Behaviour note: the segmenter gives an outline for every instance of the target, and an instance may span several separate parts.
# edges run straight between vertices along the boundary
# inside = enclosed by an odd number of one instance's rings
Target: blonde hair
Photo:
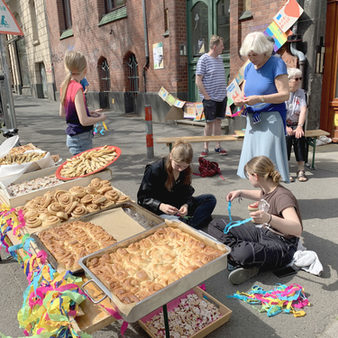
[[[262,32],[252,32],[247,35],[244,40],[240,49],[240,52],[241,56],[248,56],[248,55],[251,51],[258,54],[265,54],[272,55],[273,50],[274,46],[274,43],[269,40]]]
[[[216,35],[212,35],[209,42],[209,48],[212,49],[217,46],[222,42],[224,42],[224,39],[221,37]]]
[[[265,178],[266,180],[271,179],[275,184],[279,184],[281,179],[281,177],[280,173],[276,170],[274,165],[273,163],[268,157],[264,156],[257,156],[248,161],[244,168],[245,171],[250,174],[256,174],[261,177]]]
[[[64,58],[64,66],[67,74],[64,80],[61,85],[60,92],[60,100],[63,105],[65,98],[68,86],[72,75],[78,75],[82,73],[83,73],[87,66],[86,58],[85,57],[81,52],[77,51],[67,51]]]
[[[168,191],[172,191],[171,190],[175,182],[171,160],[173,160],[176,162],[183,162],[189,164],[189,166],[183,171],[184,175],[183,183],[190,186],[192,178],[192,171],[190,166],[193,156],[193,151],[191,145],[182,141],[176,141],[169,155],[166,160],[165,166],[168,176],[166,181],[165,186]]]

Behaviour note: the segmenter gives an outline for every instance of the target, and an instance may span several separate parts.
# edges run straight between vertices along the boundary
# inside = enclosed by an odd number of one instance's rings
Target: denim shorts
[[[93,137],[93,133],[92,131],[88,131],[72,136],[67,135],[67,137],[66,144],[69,150],[72,155],[75,155],[89,149],[93,148],[93,143],[92,141]]]

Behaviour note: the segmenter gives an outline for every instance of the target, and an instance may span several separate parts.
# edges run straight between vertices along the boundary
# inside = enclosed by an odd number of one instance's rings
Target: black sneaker
[[[259,267],[245,268],[240,267],[230,272],[228,276],[228,280],[234,285],[238,285],[243,283],[253,277],[258,274],[259,270]]]

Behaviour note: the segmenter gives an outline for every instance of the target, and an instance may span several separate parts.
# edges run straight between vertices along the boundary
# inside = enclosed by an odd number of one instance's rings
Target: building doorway
[[[139,82],[138,67],[138,63],[135,54],[129,52],[125,58],[124,63],[126,83],[124,96],[125,106],[125,113],[136,113],[136,102],[137,96],[139,92]]]
[[[326,29],[325,38],[325,55],[324,72],[322,88],[322,96],[320,122],[320,128],[330,132],[334,143],[338,143],[338,30],[336,29],[338,20],[338,0],[327,0],[327,7]]]
[[[209,41],[211,36],[215,34],[224,38],[224,50],[222,56],[227,78],[230,71],[230,58],[229,54],[230,48],[230,26],[229,24],[230,14],[229,10],[230,0],[187,0],[187,15],[188,27],[187,31],[188,39],[188,60],[189,92],[189,101],[198,101],[200,100],[195,82],[195,74],[197,62],[200,56],[209,50]]]

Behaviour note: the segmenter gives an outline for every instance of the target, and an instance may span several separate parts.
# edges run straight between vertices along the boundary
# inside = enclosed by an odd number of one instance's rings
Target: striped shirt
[[[222,58],[219,56],[215,58],[205,53],[199,59],[197,64],[196,75],[200,75],[203,76],[202,81],[206,91],[210,97],[214,101],[221,102],[225,99],[226,95],[226,84],[225,71]],[[199,93],[202,100],[204,99],[203,94]]]

